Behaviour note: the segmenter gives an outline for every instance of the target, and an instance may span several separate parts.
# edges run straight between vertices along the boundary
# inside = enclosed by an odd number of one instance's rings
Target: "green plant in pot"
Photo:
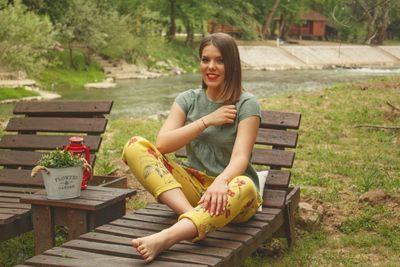
[[[90,170],[90,166],[85,159],[79,157],[75,157],[67,150],[60,150],[59,149],[43,155],[39,161],[37,166],[33,169],[31,175],[35,176],[41,171],[47,194],[47,198],[52,199],[66,199],[80,196],[83,173],[84,169]]]

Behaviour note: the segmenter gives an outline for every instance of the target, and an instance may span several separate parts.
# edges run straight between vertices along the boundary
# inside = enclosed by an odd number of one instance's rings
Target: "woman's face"
[[[203,48],[200,64],[200,69],[202,78],[208,89],[215,89],[219,90],[222,89],[225,79],[225,71],[224,62],[221,54],[218,48],[211,44]]]

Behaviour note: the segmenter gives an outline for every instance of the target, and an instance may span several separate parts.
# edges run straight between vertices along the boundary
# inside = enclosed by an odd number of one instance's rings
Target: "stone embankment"
[[[155,63],[156,67],[161,70],[150,71],[146,66],[131,64],[122,61],[120,62],[115,62],[102,57],[98,55],[94,55],[92,59],[99,63],[103,70],[106,75],[106,80],[102,82],[93,84],[88,84],[84,87],[91,88],[106,88],[107,86],[114,87],[113,84],[116,80],[139,79],[148,79],[157,78],[171,74],[177,75],[179,74],[183,74],[184,70],[178,67],[173,65],[170,61],[162,61]]]
[[[310,46],[290,45],[281,45],[280,47],[262,46],[239,46],[240,54],[244,69],[263,70],[296,69],[317,69],[342,67],[347,68],[372,67],[400,67],[400,46],[376,46],[354,45],[341,45],[314,45]]]

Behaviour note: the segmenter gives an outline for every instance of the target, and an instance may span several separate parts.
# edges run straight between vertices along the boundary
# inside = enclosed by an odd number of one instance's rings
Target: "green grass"
[[[183,40],[175,40],[171,42],[168,42],[164,40],[159,40],[152,43],[147,49],[148,56],[146,64],[151,68],[156,69],[163,71],[169,71],[169,69],[166,69],[161,66],[157,66],[157,62],[166,61],[169,65],[176,66],[180,67],[187,72],[194,72],[198,71],[198,54],[197,50],[185,45]]]
[[[14,238],[6,241],[0,242],[0,267],[10,267],[24,262],[28,258],[34,256],[34,245],[33,232],[29,232]]]
[[[137,210],[146,207],[147,203],[145,201],[137,199],[129,199],[126,204],[126,208],[130,210]]]
[[[39,96],[39,93],[32,91],[27,90],[21,87],[16,87],[18,88],[0,88],[0,101],[7,100],[22,99],[20,98],[35,96]]]
[[[292,183],[302,188],[302,198],[313,203],[321,203],[328,214],[321,225],[326,242],[321,246],[309,246],[310,241],[301,236],[294,247],[278,258],[265,258],[258,266],[351,266],[355,265],[366,266],[372,263],[381,266],[396,266],[400,259],[399,249],[400,239],[398,223],[400,219],[400,211],[397,205],[400,193],[400,149],[400,130],[388,130],[377,128],[355,127],[368,124],[394,126],[400,127],[400,112],[392,109],[386,102],[400,108],[400,77],[388,77],[350,84],[339,85],[333,88],[316,92],[292,93],[260,101],[265,109],[297,111],[302,113],[302,121],[293,172]],[[373,189],[381,189],[391,196],[381,203],[373,205],[359,202],[360,194]],[[332,225],[332,220],[337,220],[336,224]]]
[[[47,69],[36,78],[44,89],[49,90],[53,90],[56,88],[82,88],[87,83],[91,82],[102,81],[105,79],[105,75],[97,63],[89,60],[85,54],[77,49],[73,51],[73,57],[75,68],[71,66],[67,49],[61,52],[52,52],[51,56],[53,61],[55,62],[55,66]]]

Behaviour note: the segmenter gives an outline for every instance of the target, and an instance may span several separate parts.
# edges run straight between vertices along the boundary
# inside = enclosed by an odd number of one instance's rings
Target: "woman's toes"
[[[139,240],[137,239],[133,239],[132,242],[133,247],[136,248],[137,248],[141,245]]]
[[[148,263],[149,262],[150,262],[155,258],[151,257],[146,257],[148,258],[144,258],[144,261]]]

